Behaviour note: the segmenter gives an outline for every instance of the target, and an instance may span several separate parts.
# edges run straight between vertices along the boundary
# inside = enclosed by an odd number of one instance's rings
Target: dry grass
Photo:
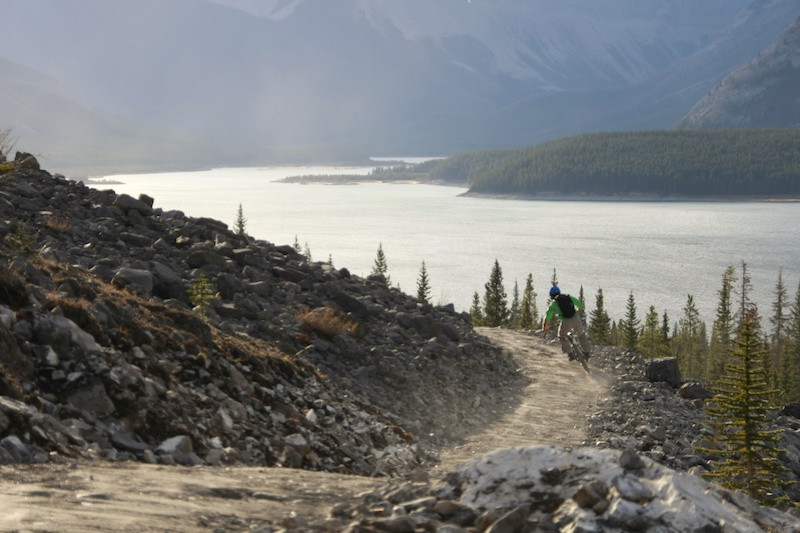
[[[335,310],[327,307],[324,307],[311,310],[305,309],[299,310],[296,314],[298,321],[316,333],[326,337],[334,337],[345,333],[350,334],[354,334],[358,326],[356,322],[348,320]]]

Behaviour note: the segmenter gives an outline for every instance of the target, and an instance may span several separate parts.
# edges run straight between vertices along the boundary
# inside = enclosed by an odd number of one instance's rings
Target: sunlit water
[[[372,270],[379,244],[383,247],[392,284],[414,295],[421,264],[424,259],[435,303],[454,303],[458,310],[469,310],[475,291],[482,295],[496,258],[501,266],[509,301],[516,281],[522,292],[528,273],[532,273],[540,311],[555,268],[562,290],[577,295],[582,285],[590,310],[594,305],[597,288],[603,288],[606,308],[613,319],[623,318],[629,293],[633,291],[640,319],[653,304],[661,315],[666,309],[672,323],[678,318],[691,293],[704,321],[711,324],[725,266],[748,263],[755,299],[768,326],[779,269],[792,301],[800,278],[800,203],[715,202],[570,202],[507,200],[461,197],[465,189],[412,184],[300,185],[274,182],[282,177],[307,174],[368,173],[368,168],[294,167],[270,167],[105,177],[125,183],[93,186],[136,196],[142,192],[154,198],[156,208],[181,210],[190,216],[215,218],[233,226],[240,203],[249,235],[275,243],[307,245],[314,261],[333,261],[334,266],[364,277]]]

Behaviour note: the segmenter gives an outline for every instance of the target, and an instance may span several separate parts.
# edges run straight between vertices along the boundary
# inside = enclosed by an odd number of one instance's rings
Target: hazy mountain
[[[40,97],[35,105],[18,106],[15,99],[0,99],[0,117],[14,124],[25,147],[62,163],[61,131],[74,131],[70,138],[88,148],[135,159],[142,151],[173,164],[243,157],[265,160],[296,149],[319,155],[444,154],[474,148],[528,145],[559,136],[585,131],[668,127],[685,114],[717,82],[765,48],[800,12],[797,0],[708,0],[698,3],[657,0],[436,0],[214,0],[0,0],[6,24],[0,46],[0,58],[26,68]],[[73,109],[67,116],[50,110]],[[30,116],[35,107],[42,121]]]
[[[752,60],[729,75],[696,105],[689,114],[679,122],[678,127],[689,128],[762,127],[800,127],[800,19],[798,19],[768,48]]]

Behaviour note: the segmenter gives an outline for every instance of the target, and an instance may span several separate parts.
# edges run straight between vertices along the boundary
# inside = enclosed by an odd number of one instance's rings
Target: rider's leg
[[[589,354],[591,349],[589,341],[582,323],[578,315],[574,317],[576,320],[576,324],[575,328],[580,346],[584,353]]]
[[[558,334],[563,354],[571,354],[572,350],[569,342],[566,337],[567,333],[571,328],[568,323],[569,319],[562,319],[559,325]]]

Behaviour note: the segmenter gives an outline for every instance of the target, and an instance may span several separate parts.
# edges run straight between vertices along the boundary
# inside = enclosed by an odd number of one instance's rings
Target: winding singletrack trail
[[[335,504],[360,502],[360,494],[386,488],[386,479],[338,475],[279,468],[170,467],[137,463],[108,463],[99,461],[62,465],[34,465],[0,466],[0,531],[41,531],[82,532],[119,530],[132,532],[221,530],[239,531],[266,526],[279,526],[299,516],[313,524],[324,523]],[[508,405],[497,406],[496,421],[458,445],[438,452],[442,462],[429,472],[433,479],[442,476],[469,459],[496,449],[532,444],[579,445],[584,441],[586,420],[594,403],[608,388],[600,375],[587,375],[577,363],[569,362],[558,346],[520,332],[498,329],[479,328],[479,332],[509,353],[527,382],[509,389]]]
[[[434,470],[433,474],[445,474],[464,462],[476,456],[498,449],[535,444],[548,444],[562,446],[582,445],[586,437],[586,421],[596,400],[608,392],[607,380],[598,372],[588,375],[578,363],[569,361],[566,354],[562,353],[558,341],[551,344],[523,332],[497,328],[477,328],[478,332],[511,354],[521,373],[530,380],[521,391],[514,391],[509,396],[517,396],[520,401],[505,412],[498,412],[498,420],[482,432],[473,435],[457,446],[441,451],[440,456],[441,462]]]

